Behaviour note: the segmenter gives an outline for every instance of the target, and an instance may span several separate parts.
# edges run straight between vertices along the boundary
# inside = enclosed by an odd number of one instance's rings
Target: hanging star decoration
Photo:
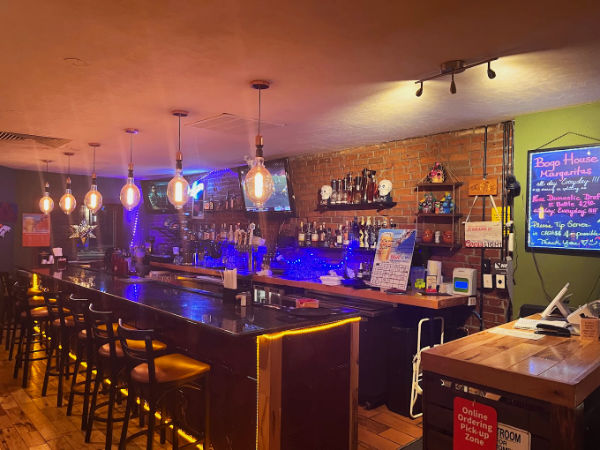
[[[85,244],[88,239],[92,238],[96,238],[93,232],[97,227],[97,225],[89,225],[84,218],[79,225],[69,225],[73,230],[69,238],[74,239],[81,239],[82,244]]]

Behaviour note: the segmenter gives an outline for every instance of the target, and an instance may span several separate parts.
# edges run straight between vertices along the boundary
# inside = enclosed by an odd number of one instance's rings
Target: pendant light
[[[251,82],[251,87],[258,90],[258,131],[255,142],[256,146],[256,152],[254,160],[249,161],[250,170],[246,175],[244,181],[245,194],[257,207],[262,208],[266,202],[272,195],[274,188],[273,178],[268,170],[264,167],[263,148],[263,139],[261,135],[261,91],[270,87],[269,81],[256,80]]]
[[[67,174],[65,194],[61,197],[59,201],[59,205],[61,209],[64,213],[68,215],[72,213],[75,208],[77,203],[75,198],[72,194],[71,189],[70,166],[70,158],[75,154],[72,152],[65,152],[64,155],[66,155],[68,159],[68,170]]]
[[[189,192],[188,194],[189,185],[186,179],[182,175],[182,163],[181,140],[181,117],[187,117],[188,113],[187,111],[179,110],[175,110],[171,113],[178,118],[178,150],[176,158],[176,168],[175,175],[168,184],[167,189],[167,197],[170,203],[177,209],[181,209],[187,202],[189,198]]]
[[[95,214],[99,211],[102,206],[102,202],[103,198],[97,187],[95,164],[96,149],[101,145],[98,143],[89,143],[88,145],[90,146],[93,152],[93,164],[92,181],[90,189],[87,193],[84,198],[84,203],[85,205],[91,213]]]
[[[53,211],[54,207],[54,202],[49,193],[49,183],[46,179],[44,193],[39,202],[39,207],[42,212],[47,215]],[[46,177],[48,176],[48,166],[51,160],[42,160],[46,165]]]
[[[120,192],[120,201],[126,210],[130,211],[137,207],[141,199],[140,190],[134,182],[133,167],[133,136],[140,131],[132,128],[128,128],[124,131],[130,135],[130,160],[128,168],[128,176],[126,184],[122,188]]]

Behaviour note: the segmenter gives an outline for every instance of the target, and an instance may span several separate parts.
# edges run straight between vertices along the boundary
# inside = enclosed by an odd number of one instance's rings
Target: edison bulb
[[[66,191],[59,201],[59,205],[61,209],[65,214],[69,215],[75,208],[77,203],[75,198],[72,194],[70,189],[66,189]]]
[[[167,197],[170,203],[177,209],[181,209],[187,202],[189,198],[189,184],[185,178],[181,175],[181,171],[177,170],[175,175],[170,181],[167,187]]]
[[[120,192],[120,200],[122,204],[126,210],[130,211],[137,207],[140,201],[141,197],[139,188],[135,184],[133,178],[129,177],[126,184],[123,187]]]
[[[47,215],[51,213],[53,211],[54,207],[54,202],[52,198],[50,196],[48,191],[46,191],[39,201],[39,207],[41,211],[42,212]]]
[[[89,210],[94,214],[101,209],[102,205],[103,198],[101,194],[97,189],[97,185],[92,184],[90,189],[84,198],[84,203]]]
[[[257,207],[262,208],[273,193],[274,187],[273,179],[270,173],[264,166],[264,158],[260,157],[256,157],[254,161],[253,166],[246,176],[244,180],[245,191],[246,195]]]

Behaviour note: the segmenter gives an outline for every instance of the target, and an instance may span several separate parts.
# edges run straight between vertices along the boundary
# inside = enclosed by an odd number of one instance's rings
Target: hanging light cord
[[[92,147],[93,151],[93,174],[95,174],[96,170],[95,161],[96,147],[94,147],[96,146]]]
[[[68,177],[70,177],[70,160],[71,156],[69,154],[68,156]]]
[[[181,115],[178,115],[178,152],[181,153]]]
[[[133,133],[131,133],[130,136],[130,164],[134,163],[133,162],[132,156],[133,152]]]
[[[261,93],[262,89],[259,88],[258,90],[259,94],[258,109],[258,135],[261,135]]]

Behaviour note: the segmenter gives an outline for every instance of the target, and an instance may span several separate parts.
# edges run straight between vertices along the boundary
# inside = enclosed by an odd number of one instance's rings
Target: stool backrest
[[[123,326],[122,319],[119,319],[118,324],[117,333],[120,340],[123,351],[129,365],[130,369],[139,364],[146,363],[148,366],[149,381],[151,385],[156,383],[156,377],[154,359],[166,353],[165,349],[155,350],[153,346],[153,341],[155,337],[155,331],[148,329],[144,330],[127,328]],[[136,345],[136,342],[142,342],[144,345]]]
[[[89,309],[91,302],[89,299],[79,298],[75,298],[73,293],[71,294],[65,303],[69,309],[73,318],[74,324],[75,329],[79,331],[86,330],[87,336],[91,338],[92,334],[91,329],[91,323],[86,320],[86,313]]]
[[[117,337],[113,330],[113,324],[115,323],[114,316],[112,311],[102,311],[94,309],[93,303],[90,304],[86,312],[85,320],[89,323],[93,342],[96,349],[100,348],[103,345],[108,344],[109,346],[111,358],[116,358],[116,351],[115,344]]]
[[[44,303],[48,310],[48,316],[51,322],[58,320],[61,327],[65,327],[65,313],[64,309],[63,296],[62,292],[58,291],[43,291],[42,294],[44,298]]]
[[[28,283],[20,281],[16,281],[12,286],[10,292],[10,296],[14,305],[17,317],[20,317],[22,312],[24,312],[27,319],[31,320],[31,314],[27,295]]]

